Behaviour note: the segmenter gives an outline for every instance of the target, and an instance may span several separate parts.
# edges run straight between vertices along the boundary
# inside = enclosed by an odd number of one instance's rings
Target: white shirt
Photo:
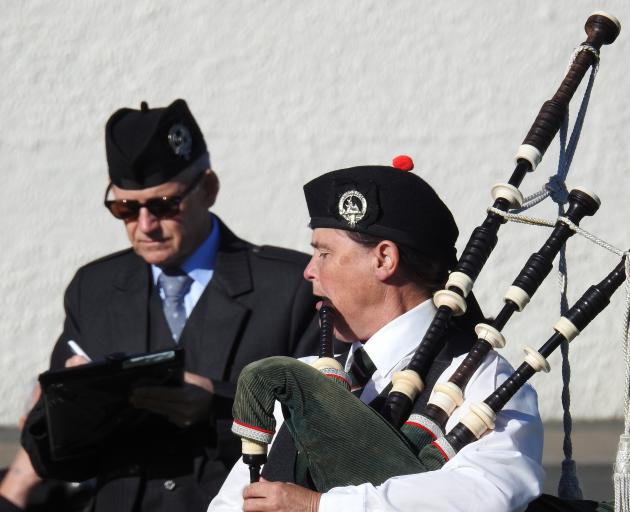
[[[543,440],[542,424],[538,413],[536,393],[531,386],[525,385],[497,416],[495,429],[477,441],[465,447],[438,471],[393,477],[378,486],[367,484],[334,488],[321,496],[319,512],[362,511],[388,511],[499,512],[524,510],[529,502],[541,494],[544,474],[541,464]],[[406,366],[435,313],[432,301],[426,301],[383,327],[368,340],[364,347],[377,369],[361,396],[362,401],[369,402],[390,382],[392,373]],[[446,432],[450,431],[468,410],[471,404],[483,401],[514,371],[504,358],[492,351],[485,359],[466,387],[464,403],[453,414],[447,423]],[[249,482],[249,470],[243,462],[238,460],[207,512],[241,511],[243,506],[242,492]],[[438,382],[445,382],[464,359],[464,354],[454,359],[449,367],[439,376]],[[351,364],[352,354],[360,344],[354,343],[345,368]],[[276,407],[276,417],[279,427],[282,420],[280,408]]]
[[[212,215],[212,226],[210,234],[185,262],[180,266],[181,270],[189,275],[193,280],[189,290],[184,297],[184,304],[187,318],[189,317],[193,309],[213,276],[216,259],[219,243],[220,232],[219,225],[217,218]],[[162,269],[156,265],[151,265],[152,274],[154,285],[158,287],[158,293],[163,301],[165,297],[164,292],[158,281],[159,277],[162,273]]]

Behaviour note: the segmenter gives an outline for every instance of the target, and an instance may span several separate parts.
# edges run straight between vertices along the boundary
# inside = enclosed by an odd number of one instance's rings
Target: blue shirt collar
[[[212,277],[217,255],[220,237],[220,231],[218,219],[214,215],[210,214],[212,217],[212,225],[211,232],[205,240],[181,266],[181,269],[189,275],[192,279],[200,284],[205,288]],[[152,273],[154,284],[157,284],[158,277],[162,273],[162,269],[154,265],[151,265]]]

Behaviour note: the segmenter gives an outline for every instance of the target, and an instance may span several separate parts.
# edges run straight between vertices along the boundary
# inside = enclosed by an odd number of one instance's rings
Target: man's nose
[[[314,256],[313,256],[305,268],[303,274],[304,279],[308,281],[313,281],[315,278],[315,271]]]
[[[144,206],[140,208],[138,216],[138,225],[139,229],[143,232],[148,233],[155,230],[159,223],[159,219],[155,216],[149,212],[150,211]]]

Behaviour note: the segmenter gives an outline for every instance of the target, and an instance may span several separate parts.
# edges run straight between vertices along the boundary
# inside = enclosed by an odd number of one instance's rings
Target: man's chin
[[[343,328],[339,328],[335,327],[333,331],[335,338],[339,341],[349,344],[354,343],[358,339],[354,333],[348,332],[348,330]]]
[[[316,309],[319,311],[324,304],[333,310],[332,314],[333,318],[333,336],[339,341],[350,344],[354,342],[358,339],[352,330],[330,300],[325,297],[320,297],[320,299],[316,304]]]
[[[177,260],[172,251],[157,249],[152,250],[147,248],[135,248],[135,253],[139,256],[148,264],[161,267],[177,265]]]

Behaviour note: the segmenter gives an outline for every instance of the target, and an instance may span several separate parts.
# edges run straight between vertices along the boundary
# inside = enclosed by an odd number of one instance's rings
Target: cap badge
[[[169,144],[175,154],[187,160],[189,159],[192,147],[192,138],[190,132],[187,127],[181,124],[175,124],[169,129],[168,138]]]
[[[351,190],[344,193],[339,200],[338,207],[339,215],[345,219],[349,224],[353,229],[357,222],[361,220],[365,216],[367,209],[367,202],[364,196],[359,192],[355,190]]]

